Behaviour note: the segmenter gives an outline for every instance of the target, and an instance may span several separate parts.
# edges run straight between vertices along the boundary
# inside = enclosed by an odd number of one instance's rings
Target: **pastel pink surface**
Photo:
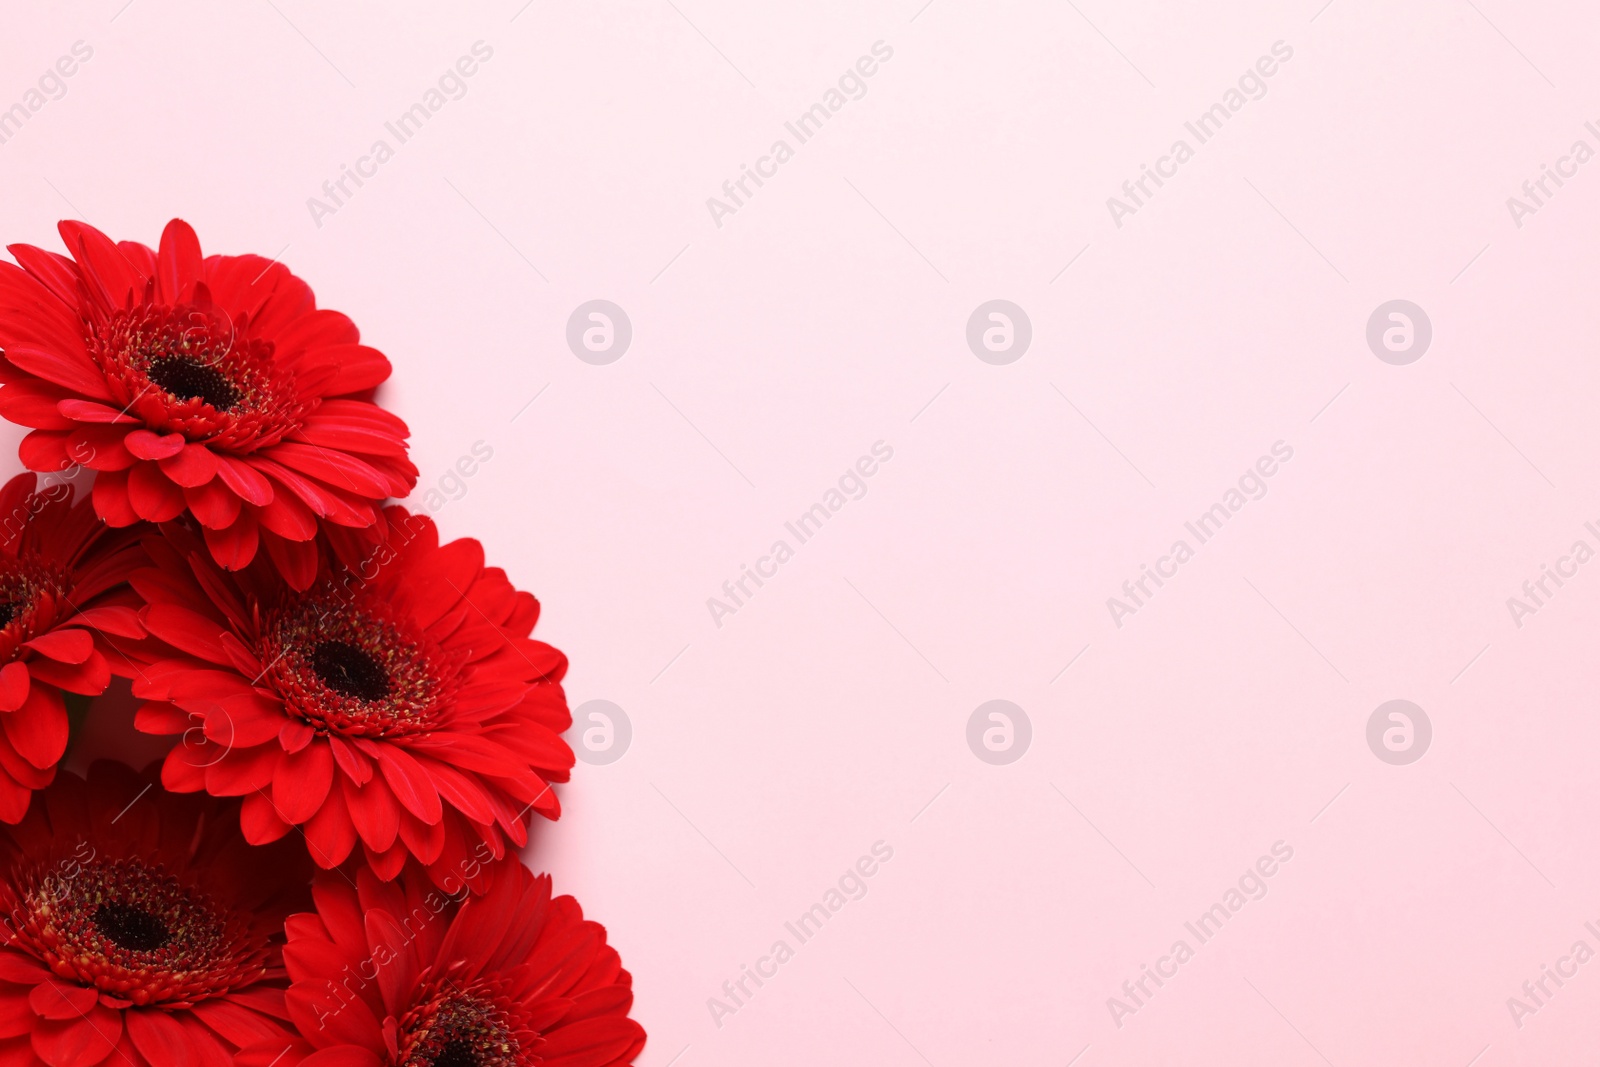
[[[109,2],[16,9],[0,44],[0,109],[18,102],[80,40],[94,53],[0,145],[0,236],[53,248],[63,216],[149,243],[175,214],[194,223],[207,250],[280,256],[395,363],[381,399],[410,423],[419,492],[447,537],[472,536],[545,606],[539,634],[572,656],[571,701],[613,700],[631,720],[632,745],[615,763],[579,766],[528,857],[605,924],[636,980],[647,1067],[818,1063],[1417,1063],[1502,1065],[1576,1062],[1600,1036],[1600,963],[1589,962],[1516,1018],[1507,1003],[1600,925],[1594,635],[1600,627],[1600,562],[1583,565],[1518,620],[1507,605],[1600,522],[1593,273],[1600,163],[1585,163],[1518,220],[1506,203],[1583,141],[1600,149],[1595,9],[1578,3],[1385,5],[1366,0],[1190,5],[1013,2],[492,4],[461,13],[425,6]],[[1389,699],[1413,700],[1432,720],[1432,746],[1417,763],[1390,766],[1367,747],[1367,719]],[[1368,316],[1395,298],[1425,308],[1434,336],[1422,359],[1395,367],[1367,347]],[[967,318],[993,298],[1025,309],[1033,342],[1017,362],[990,366],[967,347]],[[993,698],[1025,709],[1033,739],[1018,762],[989,766],[967,747],[968,717]],[[596,298],[626,309],[633,340],[619,360],[594,366],[568,350],[568,318]],[[1205,545],[1185,530],[1280,441],[1294,453]],[[787,928],[881,840],[894,855],[803,945]],[[1202,946],[1191,924],[1281,840],[1294,855]],[[804,544],[787,529],[880,441],[894,453]],[[893,53],[803,144],[788,129],[879,41]],[[1293,51],[1205,144],[1187,129],[1281,41]],[[1185,537],[1195,554],[1118,625],[1107,603]],[[1135,1000],[1123,990],[1182,938],[1195,956]],[[1194,154],[1134,202],[1124,189],[1182,138]],[[782,939],[795,951],[762,985],[727,992]],[[433,88],[443,103],[402,142],[390,128]],[[759,565],[777,570],[733,600],[723,587]],[[440,87],[480,40],[493,54]],[[745,165],[769,174],[731,201]],[[781,539],[794,558],[761,565]]]

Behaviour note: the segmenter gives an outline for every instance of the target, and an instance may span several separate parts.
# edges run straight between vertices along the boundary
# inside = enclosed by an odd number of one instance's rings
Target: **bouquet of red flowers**
[[[433,521],[390,503],[415,487],[405,424],[371,399],[391,368],[344,314],[317,307],[310,288],[281,264],[256,256],[204,256],[192,228],[174,219],[155,250],[70,221],[59,227],[69,255],[13,244],[15,264],[0,262],[0,416],[30,429],[19,450],[24,472],[0,488],[0,1027],[0,1064],[77,1067],[609,1067],[632,1062],[646,1038],[630,1011],[631,978],[599,925],[519,861],[533,815],[559,817],[553,786],[571,773],[563,654],[531,636],[540,608],[467,538],[442,544]],[[81,777],[61,769],[74,709],[105,691],[114,675],[130,680],[139,731],[171,739],[164,761],[142,770],[102,761]]]

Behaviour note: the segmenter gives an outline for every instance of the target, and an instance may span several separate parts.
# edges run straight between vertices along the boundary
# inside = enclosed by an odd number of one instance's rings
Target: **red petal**
[[[92,500],[97,514],[113,527],[127,527],[137,523],[140,517],[133,507],[128,494],[128,473],[124,471],[100,471],[95,477],[92,493]]]
[[[41,1021],[34,1028],[31,1041],[34,1052],[51,1067],[90,1067],[106,1059],[122,1036],[122,1014],[96,1003],[84,1016],[58,1022]]]
[[[70,460],[98,471],[124,470],[132,466],[137,460],[128,450],[124,441],[127,431],[120,425],[80,423],[67,439],[65,449]]]
[[[32,1010],[41,1018],[53,1020],[80,1018],[98,1002],[99,994],[97,989],[49,979],[32,988],[27,999]]]
[[[280,839],[292,830],[293,825],[283,819],[272,803],[264,794],[257,792],[245,797],[240,812],[241,830],[245,839],[253,845],[264,845]]]
[[[12,422],[29,427],[53,430],[71,429],[74,421],[63,415],[58,406],[63,399],[64,390],[59,386],[34,380],[17,381],[0,389],[0,415]]]
[[[378,743],[376,755],[385,780],[405,808],[425,823],[437,823],[442,816],[442,808],[437,790],[428,774],[408,753],[394,744]]]
[[[67,446],[68,435],[62,432],[47,430],[34,430],[24,437],[19,447],[19,457],[26,468],[35,472],[52,473],[64,471],[73,466],[73,461],[68,457]]]
[[[382,778],[375,778],[360,788],[348,779],[343,781],[343,793],[354,824],[366,846],[378,852],[386,851],[393,846],[398,832],[399,814],[397,802]]]
[[[203,529],[204,538],[214,560],[225,569],[237,571],[248,565],[255,556],[259,542],[259,528],[253,516],[246,512],[241,514],[236,522],[224,530]]]
[[[108,424],[135,424],[140,420],[124,411],[96,402],[73,398],[60,400],[57,410],[64,416],[76,422],[82,422]]]
[[[0,668],[0,712],[11,712],[20,707],[28,694],[31,683],[31,679],[25,663],[14,661]]]
[[[142,460],[131,469],[128,480],[128,497],[135,511],[141,518],[154,522],[170,521],[184,512],[186,505],[183,491],[164,474],[157,463]]]
[[[342,795],[330,793],[323,805],[304,827],[304,832],[311,855],[318,866],[328,869],[338,866],[347,858],[357,842],[357,834]]]
[[[256,509],[257,517],[265,528],[288,540],[300,542],[307,541],[315,536],[317,529],[317,517],[306,504],[291,494],[279,493],[269,504]]]
[[[187,443],[181,451],[175,455],[161,460],[161,467],[164,473],[176,483],[185,487],[201,486],[213,480],[217,474],[218,458],[202,443]]]
[[[245,461],[223,454],[218,454],[218,475],[237,495],[247,502],[260,506],[270,503],[274,495],[273,487],[266,477]]]
[[[352,455],[323,448],[289,442],[284,442],[266,451],[271,459],[296,471],[324,482],[330,486],[373,499],[381,499],[390,495],[388,481],[368,464]]]
[[[284,755],[274,776],[272,796],[281,817],[295,824],[305,822],[313,816],[326,800],[332,782],[334,766],[331,752],[326,744],[312,743],[297,753]]]
[[[58,229],[70,253],[82,268],[83,280],[93,296],[98,297],[107,310],[126,307],[130,295],[137,296],[143,292],[145,279],[110,239],[93,227],[74,221],[61,221]]]
[[[182,433],[171,433],[164,435],[159,435],[147,429],[137,429],[127,433],[124,439],[124,444],[133,455],[140,459],[153,461],[166,459],[178,455],[184,451],[186,441]]]
[[[114,401],[103,375],[84,352],[67,352],[26,345],[10,345],[4,354],[10,363],[29,373],[94,399]]]
[[[315,540],[290,541],[270,532],[263,532],[262,540],[277,570],[294,590],[303,592],[311,587],[316,577],[319,559]]]
[[[342,1045],[319,1050],[300,1062],[299,1067],[383,1067],[383,1062],[376,1053],[362,1047],[351,1045]]]
[[[124,1014],[124,1022],[133,1045],[151,1064],[187,1065],[192,1061],[188,1054],[190,1046],[182,1025],[164,1010],[158,1009],[149,1010],[131,1009]]]
[[[86,661],[94,649],[93,637],[87,631],[76,627],[51,631],[24,643],[25,647],[32,649],[51,659],[68,664],[80,664]]]
[[[35,767],[42,769],[52,767],[64,753],[67,739],[68,722],[61,696],[44,685],[31,688],[27,698],[18,710],[0,715],[6,737],[19,754]]]
[[[184,495],[189,508],[201,525],[209,529],[222,530],[232,526],[238,517],[243,505],[241,500],[223,479],[213,479],[202,486],[184,488]]]
[[[201,247],[193,229],[181,219],[172,219],[164,229],[159,247],[157,272],[158,294],[164,303],[175,304],[182,301],[195,281],[201,277],[202,261]]]
[[[542,1067],[601,1067],[618,1062],[637,1044],[641,1043],[645,1035],[639,1024],[630,1019],[614,1016],[582,1020],[547,1032],[538,1048]]]
[[[150,633],[178,649],[217,664],[230,665],[230,659],[221,644],[220,636],[227,628],[215,620],[175,604],[153,603],[143,611],[143,620]]]

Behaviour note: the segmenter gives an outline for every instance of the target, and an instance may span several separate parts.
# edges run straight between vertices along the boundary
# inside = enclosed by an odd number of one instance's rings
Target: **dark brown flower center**
[[[190,356],[168,356],[153,361],[146,370],[150,381],[176,400],[200,400],[220,412],[227,412],[239,401],[240,392],[221,371]]]
[[[513,1025],[491,996],[452,988],[450,992],[439,994],[414,1008],[401,1022],[400,1067],[522,1067],[527,1062]]]
[[[176,432],[230,451],[248,451],[274,444],[299,426],[304,409],[291,371],[277,364],[273,341],[250,335],[248,318],[240,316],[237,322],[210,301],[209,295],[197,291],[195,303],[170,306],[146,304],[113,312],[105,321],[94,324],[85,340],[90,352],[105,373],[115,404],[161,433]]]
[[[66,610],[71,610],[69,602],[70,584],[63,573],[28,556],[0,563],[0,664],[13,659],[23,643],[49,630]]]
[[[91,921],[99,932],[122,949],[138,952],[150,952],[160,948],[170,940],[171,934],[162,918],[138,906],[118,902],[101,905],[92,914]]]
[[[362,593],[347,601],[329,593],[288,602],[266,621],[256,655],[268,666],[265,676],[284,701],[287,711],[321,731],[342,736],[391,737],[418,733],[435,727],[439,709],[448,705],[457,685],[462,665],[402,617],[394,615],[380,598]]]
[[[331,640],[318,643],[312,653],[311,660],[314,671],[326,686],[338,693],[367,702],[379,701],[390,693],[390,683],[386,672],[376,656],[355,644],[346,641]]]
[[[248,913],[231,915],[191,881],[135,859],[100,860],[90,857],[21,872],[14,883],[15,901],[12,944],[32,952],[59,977],[141,1005],[190,1003],[258,982],[269,958],[273,928]]]
[[[431,1067],[482,1067],[482,1060],[476,1048],[467,1040],[460,1038],[453,1038],[445,1043],[433,1061]]]

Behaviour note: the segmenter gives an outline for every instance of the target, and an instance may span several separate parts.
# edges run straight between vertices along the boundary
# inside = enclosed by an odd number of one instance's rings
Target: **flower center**
[[[463,991],[453,985],[450,992],[436,995],[411,1010],[401,1022],[398,1067],[522,1067],[527,1061],[513,1023],[492,998],[479,991]]]
[[[148,952],[161,948],[171,937],[171,933],[160,917],[138,907],[124,903],[110,903],[99,906],[91,916],[91,920],[98,931],[121,948],[131,951]]]
[[[375,655],[360,647],[347,641],[330,640],[317,643],[311,657],[313,670],[326,686],[340,694],[366,702],[379,701],[390,693],[390,684],[387,674]]]
[[[431,1067],[482,1067],[482,1061],[475,1048],[463,1038],[452,1038],[443,1045],[438,1055],[433,1059]]]
[[[0,563],[0,664],[14,659],[23,643],[50,629],[62,613],[59,608],[68,607],[69,584],[62,573],[27,556]]]
[[[111,387],[115,403],[160,432],[177,432],[231,451],[246,452],[273,444],[298,427],[306,406],[295,387],[293,373],[275,362],[273,342],[249,336],[249,321],[242,315],[237,322],[211,303],[202,286],[193,303],[170,306],[147,304],[113,312],[107,319],[92,326],[86,342]]]
[[[221,371],[189,356],[168,356],[153,361],[146,371],[149,380],[176,400],[200,400],[222,413],[229,410],[240,400],[240,392]]]
[[[266,968],[272,931],[250,914],[227,916],[208,895],[164,870],[135,859],[93,860],[67,862],[22,873],[13,884],[17,902],[12,914],[10,943],[33,952],[58,976],[140,1005],[186,1003],[223,994],[259,980]]]
[[[433,727],[440,707],[449,706],[462,666],[404,619],[393,615],[386,604],[376,596],[362,595],[348,602],[326,592],[288,602],[266,620],[257,654],[267,665],[266,677],[284,701],[286,710],[323,732],[344,736],[391,737],[420,733]]]

